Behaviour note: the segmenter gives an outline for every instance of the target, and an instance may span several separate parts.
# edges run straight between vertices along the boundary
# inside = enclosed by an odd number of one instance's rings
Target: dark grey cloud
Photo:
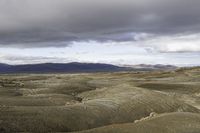
[[[52,45],[53,42],[55,46],[64,44],[58,42],[85,41],[89,40],[104,41],[110,40],[117,41],[135,40],[134,35],[145,33],[160,35],[170,34],[191,33],[200,33],[200,0],[120,0],[54,0],[0,0],[0,44],[6,46],[21,45],[25,47],[40,47]]]

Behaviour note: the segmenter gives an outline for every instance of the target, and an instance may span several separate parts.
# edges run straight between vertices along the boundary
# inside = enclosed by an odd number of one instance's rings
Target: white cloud
[[[170,39],[164,43],[170,42],[167,49],[160,46],[166,46],[164,45],[158,45],[159,41],[162,42],[161,38],[147,39],[147,38],[143,40],[131,42],[106,42],[102,43],[93,41],[85,42],[75,42],[69,47],[62,48],[64,47],[57,48],[53,47],[47,48],[28,48],[24,49],[14,48],[0,48],[0,59],[2,63],[16,64],[37,63],[53,62],[56,63],[79,62],[105,63],[118,64],[169,64],[182,66],[189,65],[200,65],[199,60],[200,56],[200,52],[182,52],[184,47],[187,48],[187,51],[191,51],[191,46],[187,45],[179,48],[180,45],[170,45],[171,43],[175,44],[173,40],[180,40],[178,39]],[[189,40],[192,38],[188,36],[183,39]],[[155,42],[149,45],[147,42]],[[184,38],[182,36],[180,37],[174,37],[176,38]],[[161,37],[166,38],[168,37]]]
[[[154,37],[150,39],[138,42],[141,46],[150,48],[160,52],[200,52],[200,34],[190,34],[188,35],[182,35],[168,36]]]

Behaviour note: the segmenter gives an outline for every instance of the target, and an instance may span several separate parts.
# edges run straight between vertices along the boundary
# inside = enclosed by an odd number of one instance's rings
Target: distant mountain
[[[176,66],[168,65],[163,65],[159,64],[155,65],[149,65],[143,64],[137,65],[133,65],[117,66],[109,64],[91,63],[81,63],[73,62],[71,63],[53,63],[35,64],[16,65],[12,65],[4,64],[0,63],[0,73],[70,73],[89,72],[109,72],[128,71],[143,71],[162,70],[173,70],[177,68]]]
[[[127,67],[121,67],[113,65],[108,64],[92,63],[79,63],[73,62],[71,63],[64,63],[66,64],[58,63],[53,63],[35,64],[15,65],[1,64],[0,62],[0,73],[63,73],[70,73],[87,72],[109,72],[126,71],[131,69]]]
[[[173,70],[177,69],[177,67],[172,65],[164,65],[160,64],[152,65],[144,64],[140,64],[138,65],[126,65],[123,67],[128,67],[133,69],[136,70],[141,70],[145,71],[146,69],[146,71],[155,70]]]

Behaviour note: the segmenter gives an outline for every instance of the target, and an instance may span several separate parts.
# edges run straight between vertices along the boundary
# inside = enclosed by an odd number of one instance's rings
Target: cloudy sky
[[[0,63],[17,64],[55,62],[91,62],[119,64],[170,64],[183,66],[188,65],[200,65],[200,0],[0,0]]]

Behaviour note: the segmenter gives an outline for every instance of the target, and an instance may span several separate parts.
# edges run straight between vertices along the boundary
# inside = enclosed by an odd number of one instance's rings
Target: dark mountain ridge
[[[34,64],[14,65],[12,65],[4,64],[0,63],[0,73],[60,73],[64,72],[66,73],[91,72],[110,72],[123,71],[130,70],[130,68],[126,67],[121,67],[113,65],[108,64],[92,63],[81,63],[74,62],[70,63],[52,63]]]
[[[170,70],[178,68],[176,66],[166,65],[148,65],[144,64],[136,65],[117,66],[109,64],[93,63],[84,63],[72,62],[70,63],[51,63],[33,64],[14,65],[12,65],[0,63],[0,73],[4,74],[9,73],[71,73],[90,72],[110,72],[129,71],[143,71],[162,70]]]

